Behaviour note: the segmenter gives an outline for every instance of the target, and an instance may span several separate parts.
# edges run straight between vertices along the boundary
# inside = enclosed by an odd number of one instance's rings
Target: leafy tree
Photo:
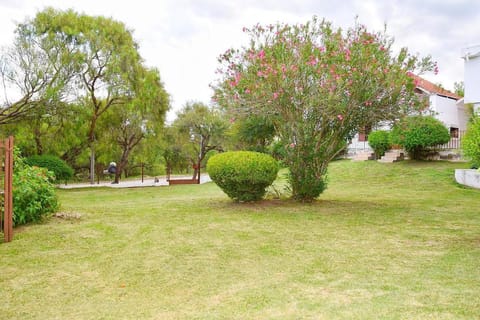
[[[222,145],[224,134],[228,126],[228,124],[221,115],[218,110],[212,109],[200,102],[191,102],[186,104],[182,110],[177,115],[177,117],[173,124],[190,142],[189,144],[193,151],[190,157],[192,164],[195,168],[193,178],[197,176],[199,172],[200,166],[209,151],[215,150],[219,151],[223,150]]]
[[[34,25],[26,23],[17,25],[16,34],[12,47],[4,48],[0,54],[0,80],[2,84],[3,93],[0,97],[0,124],[3,125],[19,121],[36,109],[40,108],[52,101],[58,100],[64,92],[65,85],[71,77],[72,70],[62,65],[63,57],[66,53],[58,42],[48,41],[43,38],[37,38],[34,34],[38,31]]]
[[[450,140],[450,135],[448,130],[442,122],[432,116],[408,116],[394,126],[390,134],[391,143],[400,145],[408,152],[410,153],[413,159],[420,159],[423,151],[427,148],[446,143]]]
[[[190,137],[183,134],[179,128],[175,126],[170,126],[165,128],[165,133],[163,136],[163,141],[164,143],[162,155],[166,165],[166,169],[168,177],[173,171],[181,171],[189,167],[192,152],[195,152],[192,149]]]
[[[461,97],[464,97],[464,90],[465,90],[464,86],[464,82],[462,81],[458,82],[455,82],[454,85],[454,93]]]
[[[275,135],[275,129],[272,122],[268,117],[253,114],[244,118],[231,118],[232,126],[231,125],[230,135],[236,145],[236,149],[255,151],[264,153],[268,152],[268,147],[272,142]]]
[[[333,28],[331,23],[315,18],[303,25],[292,25],[281,24],[266,26],[257,25],[251,29],[244,29],[251,37],[250,45],[241,49],[230,49],[220,57],[220,78],[214,86],[216,102],[223,107],[244,114],[257,114],[269,117],[272,121],[279,139],[287,149],[285,160],[290,170],[290,182],[294,199],[310,201],[319,196],[325,188],[325,177],[329,162],[341,152],[345,141],[362,126],[375,124],[381,121],[392,121],[423,104],[414,93],[413,71],[433,70],[434,66],[429,57],[421,59],[412,55],[404,48],[395,56],[392,51],[393,40],[383,33],[371,33],[362,25],[358,24],[345,31]]]
[[[163,126],[166,112],[169,107],[169,97],[162,84],[157,70],[153,69],[145,71],[144,77],[137,83],[136,93],[132,94],[133,98],[129,101],[121,108],[116,108],[108,111],[108,116],[104,117],[104,126],[106,129],[106,140],[112,142],[118,146],[120,151],[120,158],[117,164],[117,169],[115,174],[114,183],[118,183],[122,171],[127,165],[130,156],[135,147],[148,135],[158,132],[158,128]]]
[[[86,144],[91,149],[91,183],[94,179],[93,169],[97,131],[97,125],[101,116],[105,114],[110,108],[117,106],[125,106],[138,86],[139,74],[143,71],[141,58],[138,52],[138,47],[133,38],[130,30],[122,23],[109,18],[101,17],[94,17],[77,13],[72,10],[62,11],[50,8],[38,13],[34,20],[27,23],[32,26],[33,33],[33,40],[42,39],[50,43],[58,45],[65,54],[61,56],[62,63],[74,71],[75,80],[70,82],[73,91],[77,93],[80,100],[89,111]]]
[[[480,168],[480,116],[474,116],[468,126],[467,130],[462,140],[462,148],[464,152],[465,156],[469,157],[475,167]]]

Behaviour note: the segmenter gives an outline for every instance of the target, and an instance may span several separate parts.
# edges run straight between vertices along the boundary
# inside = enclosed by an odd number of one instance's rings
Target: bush
[[[404,119],[394,126],[390,134],[391,139],[391,143],[400,145],[410,154],[413,159],[419,159],[422,151],[430,147],[447,143],[450,139],[450,135],[448,129],[443,124],[443,123],[431,116],[411,116]]]
[[[231,199],[239,201],[257,201],[263,198],[266,192],[266,188],[272,184],[276,178],[279,170],[279,166],[276,160],[269,155],[250,151],[238,151],[234,152],[227,152],[218,154],[211,157],[207,164],[207,171],[210,177]]]
[[[390,138],[389,135],[390,135],[388,131],[380,130],[376,131],[374,131],[369,134],[368,138],[368,142],[370,146],[374,151],[376,156],[376,158],[378,158],[382,157],[385,153],[387,151],[391,148]]]
[[[35,166],[45,168],[49,171],[53,172],[55,179],[59,181],[66,181],[73,177],[74,170],[64,161],[56,156],[50,155],[36,155],[25,159],[25,163],[31,166]]]
[[[472,163],[472,167],[480,168],[480,116],[475,116],[469,124],[466,132],[462,140],[462,148],[465,156],[471,159]]]
[[[13,221],[14,225],[18,225],[41,220],[45,216],[58,210],[58,202],[53,184],[49,181],[54,178],[52,173],[45,168],[35,167],[31,167],[25,164],[23,160],[16,154],[15,156],[13,180]]]

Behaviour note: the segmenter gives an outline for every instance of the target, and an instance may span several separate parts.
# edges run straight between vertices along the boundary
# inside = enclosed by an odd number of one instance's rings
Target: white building
[[[476,112],[480,112],[480,45],[476,45],[463,49],[464,69],[464,79],[465,93],[464,102],[465,104],[469,103],[473,104]]]
[[[423,95],[429,100],[429,108],[424,112],[427,114],[431,114],[443,123],[449,130],[452,138],[458,138],[461,132],[466,130],[468,119],[468,114],[465,109],[463,99],[459,96],[434,84],[431,82],[418,76],[415,76],[416,89],[414,90],[419,94]],[[370,151],[371,149],[368,143],[368,135],[372,128],[366,128],[354,137],[348,147],[348,154],[354,154],[358,151]],[[374,128],[374,130],[388,130],[390,127],[385,127]]]

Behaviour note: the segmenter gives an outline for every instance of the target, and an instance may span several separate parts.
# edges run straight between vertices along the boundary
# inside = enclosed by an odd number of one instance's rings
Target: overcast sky
[[[428,74],[423,76],[433,82],[440,83],[447,89],[453,89],[453,83],[463,81],[463,61],[461,57],[461,49],[467,46],[480,44],[480,0],[337,0],[155,0],[0,0],[0,47],[11,44],[16,23],[22,22],[48,6],[60,9],[71,9],[91,15],[103,15],[124,22],[128,28],[134,31],[134,36],[140,47],[140,52],[148,66],[157,67],[167,90],[171,95],[173,109],[167,118],[173,120],[176,111],[188,101],[194,100],[209,103],[212,93],[208,85],[216,78],[214,72],[218,65],[216,58],[230,47],[240,47],[249,41],[241,30],[243,26],[249,27],[257,23],[266,24],[278,22],[295,23],[305,22],[315,15],[333,22],[335,26],[346,28],[353,25],[355,16],[372,31],[381,31],[386,22],[388,35],[395,37],[396,47],[408,47],[410,52],[431,55],[439,63],[439,75]]]

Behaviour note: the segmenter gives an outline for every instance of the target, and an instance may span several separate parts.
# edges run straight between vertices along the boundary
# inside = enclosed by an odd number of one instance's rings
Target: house
[[[461,97],[425,79],[418,76],[414,76],[416,87],[415,91],[419,94],[425,96],[429,103],[428,109],[425,113],[430,113],[444,124],[449,130],[452,138],[459,138],[461,132],[466,130],[468,119],[468,115]],[[352,140],[348,147],[348,153],[353,155],[360,151],[371,151],[368,141],[368,135],[373,129],[368,127],[360,131]],[[388,126],[381,126],[375,130],[389,130]]]
[[[464,103],[467,104],[472,103],[474,107],[475,112],[480,112],[480,45],[476,45],[462,49],[463,53],[462,57],[464,60],[464,82],[465,92]]]

